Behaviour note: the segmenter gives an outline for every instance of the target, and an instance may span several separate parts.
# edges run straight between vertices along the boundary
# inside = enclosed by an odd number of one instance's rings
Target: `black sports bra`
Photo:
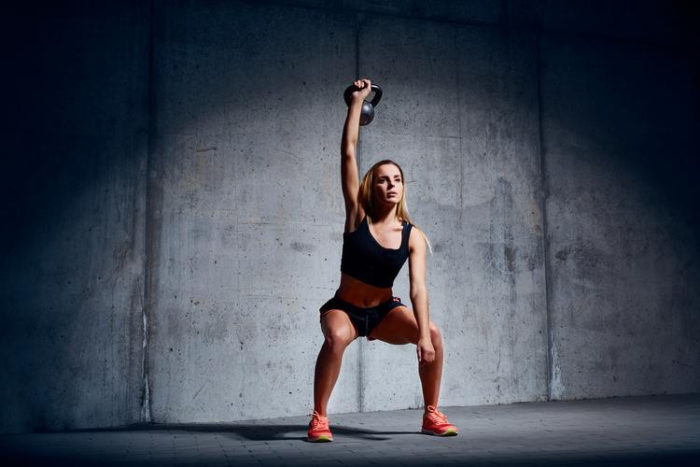
[[[402,239],[399,249],[390,249],[382,247],[370,233],[366,215],[357,230],[343,234],[343,246],[341,262],[341,271],[367,284],[383,288],[392,287],[394,280],[408,257],[408,241],[412,225],[403,220]]]

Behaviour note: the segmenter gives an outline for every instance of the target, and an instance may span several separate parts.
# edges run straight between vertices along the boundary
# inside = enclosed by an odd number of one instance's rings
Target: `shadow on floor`
[[[233,439],[243,439],[257,441],[292,440],[306,440],[307,425],[253,424],[138,424],[120,428],[90,429],[71,431],[75,433],[104,432],[167,431],[218,433],[222,435],[233,435]],[[392,439],[392,435],[409,435],[420,434],[420,431],[379,431],[339,425],[333,425],[332,429],[334,436],[340,436],[366,440],[380,441]]]

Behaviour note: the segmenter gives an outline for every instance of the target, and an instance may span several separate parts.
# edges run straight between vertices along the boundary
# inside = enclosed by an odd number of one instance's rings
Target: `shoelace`
[[[436,409],[435,409],[433,413],[432,411],[428,417],[431,418],[437,419],[437,421],[444,423],[448,423],[447,421],[447,417],[442,413]]]
[[[312,414],[308,414],[308,416],[312,417],[311,422],[310,422],[312,427],[315,428],[320,425],[322,424],[321,416],[316,413],[310,413]]]

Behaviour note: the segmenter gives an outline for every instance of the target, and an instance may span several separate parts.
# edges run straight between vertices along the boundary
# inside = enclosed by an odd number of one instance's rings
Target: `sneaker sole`
[[[422,433],[431,435],[436,436],[446,437],[449,436],[456,436],[458,435],[458,431],[451,429],[449,429],[444,432],[440,433],[441,432],[436,432],[426,429],[422,429]]]
[[[333,438],[326,435],[322,435],[314,438],[310,437],[307,438],[309,442],[332,442]]]

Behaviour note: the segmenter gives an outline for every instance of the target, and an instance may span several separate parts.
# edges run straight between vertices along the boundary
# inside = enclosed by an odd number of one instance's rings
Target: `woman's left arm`
[[[409,264],[410,286],[410,297],[412,302],[413,310],[418,326],[419,333],[417,347],[417,353],[419,364],[427,363],[433,361],[435,357],[435,352],[431,341],[429,325],[429,302],[426,284],[426,245],[422,232],[414,226],[411,230],[409,241]]]

